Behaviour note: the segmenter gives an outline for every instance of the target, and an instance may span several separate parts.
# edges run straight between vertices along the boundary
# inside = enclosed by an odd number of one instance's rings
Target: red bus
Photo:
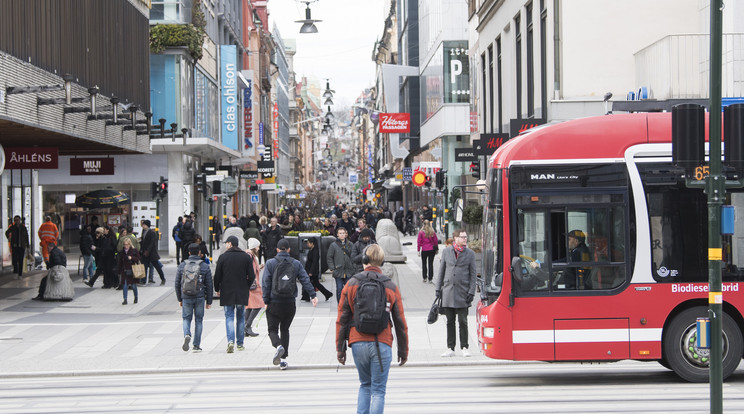
[[[696,318],[708,315],[707,199],[702,189],[686,187],[682,170],[671,164],[671,113],[646,113],[605,116],[574,120],[533,129],[505,143],[491,156],[486,180],[489,190],[484,208],[483,245],[483,265],[477,314],[479,347],[486,356],[496,359],[550,361],[614,361],[627,359],[657,361],[688,381],[702,382],[708,379],[708,350],[696,348]],[[744,226],[738,223],[735,235],[724,237],[723,304],[723,378],[733,373],[742,358],[744,318]],[[740,210],[744,205],[744,190],[729,192],[724,203]]]

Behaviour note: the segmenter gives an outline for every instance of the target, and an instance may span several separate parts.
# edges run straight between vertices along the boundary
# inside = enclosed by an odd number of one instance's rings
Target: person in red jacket
[[[387,378],[392,358],[393,328],[397,339],[397,359],[400,366],[406,363],[408,356],[408,337],[407,328],[400,291],[390,279],[382,274],[381,267],[384,261],[384,253],[380,245],[372,244],[365,249],[364,270],[351,278],[344,287],[339,300],[336,330],[337,359],[341,365],[345,365],[347,344],[351,347],[360,382],[357,406],[357,413],[382,413],[384,408]],[[366,334],[358,331],[353,325],[355,301],[359,287],[369,279],[376,279],[382,282],[385,288],[386,297],[393,326],[388,325],[383,331],[376,335]]]

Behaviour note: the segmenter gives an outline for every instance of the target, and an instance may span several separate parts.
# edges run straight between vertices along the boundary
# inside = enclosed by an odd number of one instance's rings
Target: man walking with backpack
[[[289,367],[285,360],[288,355],[289,339],[289,329],[296,312],[297,280],[301,281],[304,291],[310,295],[312,304],[316,306],[318,302],[314,288],[305,270],[300,262],[289,255],[289,243],[286,239],[282,239],[277,242],[276,256],[266,262],[262,279],[263,299],[267,306],[266,311],[269,338],[276,351],[272,361],[274,365],[278,365],[283,371]]]
[[[406,363],[408,355],[408,340],[407,327],[400,292],[392,280],[382,274],[381,267],[384,261],[384,253],[380,245],[372,244],[365,249],[363,260],[364,270],[354,275],[344,287],[339,302],[336,329],[337,360],[345,366],[347,343],[351,347],[360,382],[357,406],[357,413],[381,414],[384,410],[386,387],[392,356],[393,333],[390,325],[391,317],[397,340],[397,359],[400,366]]]
[[[213,299],[213,282],[210,266],[199,257],[200,245],[193,243],[188,246],[189,257],[178,266],[175,283],[175,289],[177,298],[182,310],[184,340],[182,350],[188,352],[191,339],[191,318],[195,318],[195,326],[193,340],[193,352],[201,352],[200,345],[205,305],[206,300],[206,308],[210,309]]]
[[[245,322],[244,310],[249,300],[250,286],[256,278],[253,267],[253,260],[251,256],[239,247],[239,242],[236,236],[229,236],[225,242],[226,251],[219,256],[216,266],[214,278],[214,285],[215,291],[220,293],[220,304],[224,309],[227,340],[228,340],[227,353],[234,353],[236,339],[238,352],[243,350]]]

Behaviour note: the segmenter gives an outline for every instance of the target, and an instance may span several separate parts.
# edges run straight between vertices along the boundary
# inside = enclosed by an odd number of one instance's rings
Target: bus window
[[[523,291],[540,291],[548,289],[548,279],[547,274],[541,265],[548,261],[548,245],[546,237],[546,227],[547,223],[546,212],[539,210],[521,210],[517,211],[519,235],[518,247],[519,259],[512,262],[516,286]]]
[[[515,275],[532,280],[529,284],[517,283],[522,292],[552,291],[557,292],[610,290],[622,286],[627,280],[627,268],[624,251],[626,244],[626,210],[623,194],[562,194],[556,197],[543,195],[517,198],[516,230],[520,240],[516,240],[520,261],[513,259],[513,266],[519,262],[520,268],[515,269]],[[534,279],[545,280],[544,284],[536,283]]]

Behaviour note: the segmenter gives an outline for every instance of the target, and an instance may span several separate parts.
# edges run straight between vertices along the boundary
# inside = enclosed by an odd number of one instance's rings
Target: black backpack
[[[278,299],[288,299],[296,297],[296,283],[298,275],[292,258],[288,258],[287,260],[282,260],[276,257],[277,265],[272,276],[272,284],[271,297]]]
[[[354,301],[353,323],[355,328],[361,333],[377,335],[382,332],[389,326],[390,320],[390,304],[387,300],[385,287],[383,282],[375,278],[356,278],[361,282],[357,289]]]
[[[200,265],[200,261],[187,260],[183,270],[181,285],[182,294],[190,296],[194,296],[198,295],[199,291]]]

